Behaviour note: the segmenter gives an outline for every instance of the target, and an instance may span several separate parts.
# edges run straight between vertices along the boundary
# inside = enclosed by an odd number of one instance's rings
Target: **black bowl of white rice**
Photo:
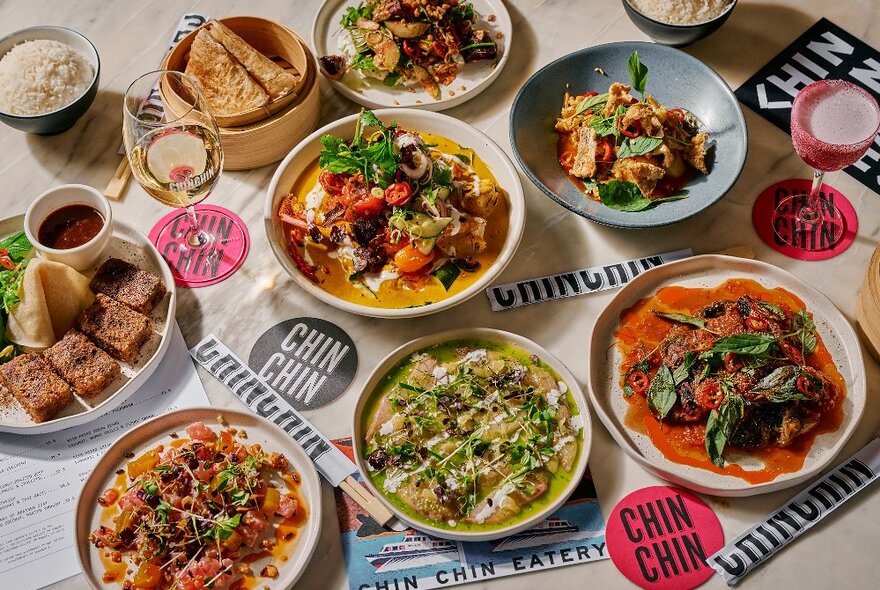
[[[99,83],[100,60],[94,45],[82,35],[70,29],[56,26],[38,26],[20,30],[0,39],[0,120],[10,126],[25,132],[47,135],[60,133],[72,127],[88,109],[96,96]]]
[[[704,38],[718,29],[728,19],[738,0],[622,0],[625,10],[631,21],[642,31],[658,43],[674,46],[683,46]]]

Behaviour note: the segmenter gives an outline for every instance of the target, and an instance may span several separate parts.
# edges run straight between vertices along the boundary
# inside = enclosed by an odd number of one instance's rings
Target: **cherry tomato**
[[[385,199],[371,196],[356,201],[351,205],[351,209],[355,216],[359,218],[370,218],[378,216],[384,211],[385,205]]]
[[[112,506],[120,496],[119,491],[114,488],[109,488],[104,491],[98,499],[98,504],[104,507]]]
[[[723,398],[723,394],[717,382],[713,380],[703,380],[696,388],[694,392],[695,401],[702,407],[709,409],[717,409],[720,405]]]
[[[816,387],[812,379],[805,375],[803,375],[797,378],[796,384],[797,390],[801,393],[807,396],[812,397],[816,391]]]
[[[407,234],[398,231],[399,236],[396,242],[393,241],[392,235],[392,231],[390,228],[386,228],[385,235],[385,240],[384,247],[387,254],[392,257],[400,250],[409,244],[409,238]]]
[[[627,384],[632,388],[634,392],[644,396],[649,386],[649,379],[647,375],[644,371],[636,369],[630,372],[626,379]]]
[[[344,187],[345,187],[348,176],[344,174],[334,174],[328,171],[323,171],[319,177],[319,181],[323,189],[328,193],[332,195],[338,195],[342,193]]]
[[[750,315],[745,321],[745,326],[751,330],[760,331],[765,331],[768,327],[768,323],[765,319],[758,317],[754,315]]]
[[[396,253],[394,257],[394,261],[401,273],[413,273],[423,268],[434,259],[434,251],[427,255],[423,254],[416,248],[412,245],[407,245]]]
[[[402,182],[396,182],[388,186],[385,190],[385,200],[391,205],[396,207],[403,206],[411,200],[412,196],[412,190],[409,184],[406,182],[400,181]]]
[[[728,352],[724,358],[724,366],[727,371],[732,373],[737,371],[742,368],[744,364],[737,354],[732,352]]]
[[[10,257],[7,249],[3,248],[4,249],[0,249],[0,266],[9,270],[11,270],[15,267],[14,263]]]
[[[629,126],[623,128],[623,116],[617,122],[617,128],[620,133],[625,136],[630,138],[634,138],[638,136],[642,131],[641,124],[637,121],[632,122]]]
[[[793,345],[785,341],[778,342],[778,344],[783,353],[790,362],[799,365],[803,365],[803,357],[800,351]]]

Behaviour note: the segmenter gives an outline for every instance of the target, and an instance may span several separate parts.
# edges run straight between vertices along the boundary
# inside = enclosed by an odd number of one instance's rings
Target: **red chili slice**
[[[639,136],[642,131],[641,124],[637,121],[632,122],[629,126],[624,127],[622,126],[623,118],[622,116],[617,122],[617,127],[619,132],[623,135],[630,138],[634,138]]]
[[[796,384],[797,390],[801,393],[807,396],[811,397],[816,393],[816,388],[814,383],[810,377],[803,375],[797,378]]]
[[[409,40],[404,40],[402,44],[403,45],[403,49],[407,56],[414,60],[418,59],[421,53],[420,49],[418,44],[413,43]]]
[[[8,250],[4,248],[5,249],[0,249],[0,266],[9,270],[12,270],[15,266],[13,261],[9,256]]]
[[[314,283],[318,283],[318,278],[315,272],[315,267],[309,264],[305,261],[296,244],[291,242],[288,249],[291,257],[299,270],[311,281]]]
[[[704,380],[699,384],[694,392],[695,401],[701,406],[707,409],[717,409],[720,405],[723,398],[723,394],[717,382],[713,380]]]
[[[602,161],[609,162],[613,159],[614,155],[614,148],[610,141],[606,139],[602,139],[598,144],[596,161]]]
[[[803,365],[803,357],[800,351],[793,345],[785,341],[782,341],[778,343],[783,353],[790,362],[799,365]]]
[[[388,186],[385,190],[385,199],[388,204],[396,207],[405,205],[412,197],[412,191],[411,186],[406,182],[402,181],[400,182],[396,182]]]
[[[667,114],[671,116],[679,123],[683,123],[685,118],[685,112],[680,108],[668,109]]]
[[[744,366],[743,362],[738,355],[732,352],[728,352],[724,358],[724,365],[726,370],[731,373],[736,372]]]
[[[626,379],[627,384],[632,388],[634,392],[644,396],[649,386],[650,380],[645,372],[637,369],[630,372]]]

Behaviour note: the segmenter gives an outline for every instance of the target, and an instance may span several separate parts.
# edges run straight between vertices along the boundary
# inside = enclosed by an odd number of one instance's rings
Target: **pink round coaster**
[[[717,517],[709,506],[698,497],[681,489],[668,486],[651,486],[636,491],[623,498],[611,512],[606,528],[606,541],[610,558],[619,571],[635,584],[646,589],[689,590],[703,584],[715,571],[705,563],[705,559],[724,546],[723,531]]]
[[[195,206],[200,227],[212,238],[205,246],[196,248],[183,244],[186,227],[186,212],[182,209],[175,210],[162,218],[149,233],[149,237],[169,265],[177,286],[191,288],[208,286],[221,282],[233,274],[243,263],[249,251],[249,234],[245,225],[239,217],[230,210],[215,205],[199,204]]]
[[[841,254],[853,243],[858,229],[858,219],[854,208],[844,195],[829,185],[823,183],[822,196],[835,204],[843,217],[832,218],[810,233],[804,235],[804,239],[818,242],[820,246],[828,241],[829,236],[837,237],[842,234],[842,238],[831,248],[812,251],[796,248],[782,242],[776,234],[772,225],[772,221],[775,209],[780,202],[793,195],[801,195],[805,199],[811,189],[811,181],[806,179],[788,179],[772,185],[764,190],[758,197],[753,207],[752,220],[757,232],[762,239],[775,250],[794,259],[809,261],[825,260]],[[796,228],[795,214],[800,204],[796,207],[792,207],[785,217],[775,220],[782,232],[793,232]]]

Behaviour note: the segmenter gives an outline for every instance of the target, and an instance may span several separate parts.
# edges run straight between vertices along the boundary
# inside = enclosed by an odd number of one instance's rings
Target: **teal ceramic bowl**
[[[720,200],[736,182],[744,166],[748,147],[748,135],[743,113],[735,96],[721,77],[701,61],[677,49],[648,42],[619,42],[587,48],[567,55],[542,68],[529,79],[515,98],[511,111],[509,129],[511,143],[517,161],[531,181],[549,197],[572,212],[602,224],[622,228],[645,228],[672,224],[696,215]],[[711,146],[707,159],[710,173],[706,176],[697,174],[685,188],[689,198],[659,204],[644,211],[628,212],[614,210],[588,198],[573,184],[557,161],[557,135],[553,128],[568,85],[573,93],[592,91],[603,93],[614,80],[629,84],[627,61],[634,50],[638,51],[641,62],[648,67],[647,91],[663,105],[685,108],[697,116],[710,136]]]

